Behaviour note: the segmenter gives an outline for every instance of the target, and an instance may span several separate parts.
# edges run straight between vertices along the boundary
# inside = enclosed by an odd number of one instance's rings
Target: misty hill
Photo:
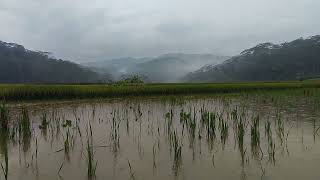
[[[188,73],[197,69],[206,64],[216,64],[228,58],[223,56],[218,56],[210,54],[182,54],[166,54],[155,58],[150,61],[140,64],[130,71],[133,73],[141,74],[148,77],[149,81],[154,82],[176,82],[180,81],[182,77]]]
[[[84,65],[89,67],[93,70],[99,73],[102,73],[107,72],[111,74],[112,74],[113,78],[117,79],[121,78],[122,75],[126,75],[130,69],[132,69],[136,67],[139,63],[143,63],[148,61],[152,58],[139,58],[125,57],[123,58],[118,58],[114,59],[97,61],[93,62],[84,63]]]
[[[112,73],[113,77],[119,77],[134,74],[142,75],[149,82],[177,82],[188,73],[197,69],[207,64],[216,64],[221,62],[229,58],[229,57],[213,55],[211,54],[193,54],[173,53],[165,54],[157,57],[149,58],[124,58],[111,60],[103,62],[87,63],[86,65],[96,68],[100,68],[101,71],[105,70]]]
[[[265,43],[244,51],[239,55],[231,58],[220,64],[205,66],[196,71],[188,74],[184,79],[185,81],[202,82],[215,82],[238,81],[270,81],[293,80],[302,79],[300,78],[316,77],[320,75],[320,36],[314,36],[306,39],[301,38],[290,42],[278,45],[270,43]]]
[[[0,40],[0,82],[3,83],[78,83],[97,82],[108,79],[109,77],[100,75],[86,68],[74,63],[68,61],[58,60],[54,58],[47,52],[33,51],[26,49],[21,45],[13,43],[7,43]]]

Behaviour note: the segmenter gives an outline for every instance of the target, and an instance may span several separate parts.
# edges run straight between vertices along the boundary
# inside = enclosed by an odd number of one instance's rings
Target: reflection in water
[[[139,99],[104,102],[48,104],[49,106],[27,104],[23,107],[12,106],[8,108],[2,104],[0,108],[1,127],[0,150],[2,163],[3,177],[11,179],[54,179],[58,176],[64,179],[194,179],[209,179],[213,177],[225,179],[254,179],[268,177],[274,179],[299,179],[308,173],[309,177],[319,177],[318,171],[312,171],[319,163],[319,151],[320,145],[317,140],[319,129],[316,119],[317,112],[312,103],[307,103],[302,100],[300,105],[290,106],[275,97],[266,100],[263,96],[255,96],[251,98],[245,97],[236,97],[179,99]],[[300,169],[294,175],[288,174],[291,167]],[[308,165],[300,159],[310,159]],[[304,112],[298,118],[296,112]],[[21,156],[25,163],[20,164]]]

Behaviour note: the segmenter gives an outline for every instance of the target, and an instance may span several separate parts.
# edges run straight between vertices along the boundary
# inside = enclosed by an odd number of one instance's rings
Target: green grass
[[[205,93],[234,93],[258,90],[292,89],[297,88],[315,88],[320,87],[320,83],[316,81],[295,81],[291,82],[263,82],[241,83],[171,83],[156,84],[116,85],[105,85],[101,84],[97,85],[56,85],[52,84],[48,85],[34,84],[0,84],[0,100],[30,100],[53,99],[67,99],[84,98],[111,97],[134,96],[159,95],[171,95]]]

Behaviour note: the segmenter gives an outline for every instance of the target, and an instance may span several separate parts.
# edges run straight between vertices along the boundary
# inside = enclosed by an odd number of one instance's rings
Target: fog
[[[99,0],[95,1],[81,0],[0,0],[0,40],[19,43],[30,49],[35,50],[49,51],[54,53],[56,57],[79,62],[89,61],[122,57],[135,57],[156,56],[161,54],[173,52],[190,53],[210,53],[222,55],[234,55],[261,42],[271,42],[278,43],[312,35],[320,34],[320,21],[319,0],[243,0],[239,1],[231,0],[160,0]]]

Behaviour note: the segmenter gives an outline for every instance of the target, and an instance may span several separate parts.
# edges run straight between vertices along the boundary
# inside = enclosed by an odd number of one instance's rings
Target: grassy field
[[[59,84],[55,85],[51,84],[50,85],[44,84],[0,84],[0,99],[5,100],[35,100],[58,99],[90,98],[95,98],[131,96],[161,95],[195,94],[208,93],[234,93],[261,90],[274,90],[287,89],[310,88],[316,88],[320,87],[319,81],[303,81],[301,82],[296,81],[292,82],[264,82],[242,83],[177,83],[155,84],[117,85],[105,85],[101,84],[97,85],[63,85]]]

